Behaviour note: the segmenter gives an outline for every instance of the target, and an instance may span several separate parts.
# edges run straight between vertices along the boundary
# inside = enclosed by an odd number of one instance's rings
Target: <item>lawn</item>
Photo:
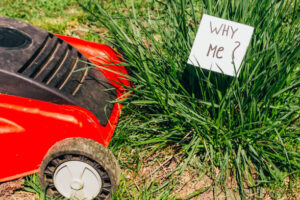
[[[300,199],[299,176],[300,169],[299,112],[300,59],[299,0],[278,1],[274,0],[230,1],[206,0],[201,1],[191,0],[113,0],[109,1],[91,0],[76,1],[72,0],[14,0],[1,0],[0,5],[0,15],[11,17],[28,22],[52,32],[108,44],[122,54],[129,71],[133,87],[128,89],[131,97],[123,100],[124,109],[116,131],[109,147],[120,162],[122,171],[120,187],[112,199]],[[186,64],[203,13],[249,25],[255,28],[254,33],[242,65],[242,69],[238,78],[210,72]],[[36,193],[42,198],[46,198],[37,181],[37,176],[26,177],[25,190]]]

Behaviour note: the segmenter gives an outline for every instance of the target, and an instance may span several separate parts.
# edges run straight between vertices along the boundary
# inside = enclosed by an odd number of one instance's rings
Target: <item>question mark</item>
[[[234,48],[234,49],[232,53],[232,58],[234,61],[234,53],[239,46],[240,48],[240,44],[242,44],[238,41],[236,41],[234,42],[239,44]]]

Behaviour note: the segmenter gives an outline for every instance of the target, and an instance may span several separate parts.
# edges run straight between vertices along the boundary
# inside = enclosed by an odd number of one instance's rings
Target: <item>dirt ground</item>
[[[222,191],[221,187],[217,184],[213,186],[213,177],[205,170],[206,166],[199,166],[195,163],[187,166],[180,176],[177,171],[170,177],[170,173],[182,164],[182,152],[176,152],[171,147],[162,151],[156,151],[149,155],[139,157],[141,158],[142,163],[139,171],[133,170],[138,166],[126,167],[122,169],[123,176],[128,183],[132,183],[133,187],[131,187],[132,193],[138,193],[146,185],[152,182],[156,182],[161,185],[170,180],[171,177],[175,178],[174,180],[178,181],[171,196],[175,196],[179,199],[200,200],[239,200],[241,199],[238,193],[238,187],[234,178],[229,173],[226,185],[226,194]],[[24,191],[24,179],[17,180],[0,184],[0,200],[41,200],[36,194]],[[300,199],[300,184],[290,196],[284,195],[278,198],[280,200],[296,200]],[[264,189],[263,196],[263,200],[271,200],[275,199],[274,195],[270,196]],[[251,189],[246,190],[249,199],[254,200],[258,199],[253,193]],[[121,155],[120,153],[119,158],[121,162],[128,159],[127,154]],[[218,174],[220,172],[215,168],[214,173]],[[130,153],[135,154],[134,150]]]
[[[17,180],[0,184],[0,200],[37,200],[39,199],[37,195],[32,193],[21,190],[25,187],[23,187],[24,179],[19,179]]]
[[[221,200],[226,199],[225,195],[221,191],[219,187],[208,187],[211,185],[212,181],[208,176],[204,175],[200,181],[191,181],[193,178],[192,174],[185,172],[182,178],[182,183],[181,187],[178,187],[177,194],[178,199],[184,199],[190,194],[202,188],[204,189],[207,188],[203,193],[194,197],[189,198],[187,199],[194,200]],[[17,180],[0,184],[0,200],[41,200],[36,194],[24,191],[23,182],[24,184],[24,179]],[[240,198],[238,194],[232,190],[228,196],[227,194],[227,199],[231,200],[235,199],[239,200]],[[147,174],[147,177],[153,173],[153,169],[145,168],[141,170],[141,175],[144,176]],[[280,199],[282,200],[295,200],[300,199],[300,193],[296,193],[294,197],[289,197],[286,196]],[[160,173],[164,173],[175,165],[171,162],[168,169],[164,168]],[[275,199],[269,196],[270,195],[265,195],[263,200],[272,200]]]

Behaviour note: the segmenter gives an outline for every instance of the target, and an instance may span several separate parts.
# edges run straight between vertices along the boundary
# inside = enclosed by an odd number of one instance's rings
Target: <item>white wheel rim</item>
[[[55,171],[53,179],[55,186],[59,193],[61,193],[64,197],[68,198],[87,199],[87,200],[95,198],[99,193],[101,189],[102,185],[102,181],[100,176],[98,172],[90,165],[84,162],[80,161],[68,161],[61,164]]]

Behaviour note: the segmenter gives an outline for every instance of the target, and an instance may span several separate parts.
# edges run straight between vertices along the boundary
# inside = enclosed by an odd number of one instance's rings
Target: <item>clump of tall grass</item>
[[[299,62],[300,47],[299,42],[299,24],[300,20],[297,0],[278,1],[274,0],[232,1],[204,0],[200,2],[192,0],[167,0],[152,2],[151,7],[146,7],[145,11],[136,10],[134,0],[129,3],[120,4],[128,7],[128,12],[120,12],[119,6],[109,14],[101,6],[93,5],[90,10],[109,31],[112,37],[107,40],[123,55],[125,63],[129,70],[132,83],[131,96],[122,103],[126,106],[125,115],[119,125],[119,130],[127,130],[118,132],[114,141],[113,145],[148,145],[157,144],[161,147],[171,144],[179,144],[186,153],[186,165],[195,154],[209,166],[212,172],[217,167],[220,171],[215,178],[221,183],[226,181],[229,170],[233,173],[238,183],[240,194],[245,197],[245,185],[254,188],[267,185],[276,184],[282,185],[286,179],[299,178],[300,163],[299,142]],[[187,64],[188,57],[203,13],[250,25],[255,28],[253,36],[246,55],[244,59],[239,77],[233,78],[220,74],[209,72]]]

